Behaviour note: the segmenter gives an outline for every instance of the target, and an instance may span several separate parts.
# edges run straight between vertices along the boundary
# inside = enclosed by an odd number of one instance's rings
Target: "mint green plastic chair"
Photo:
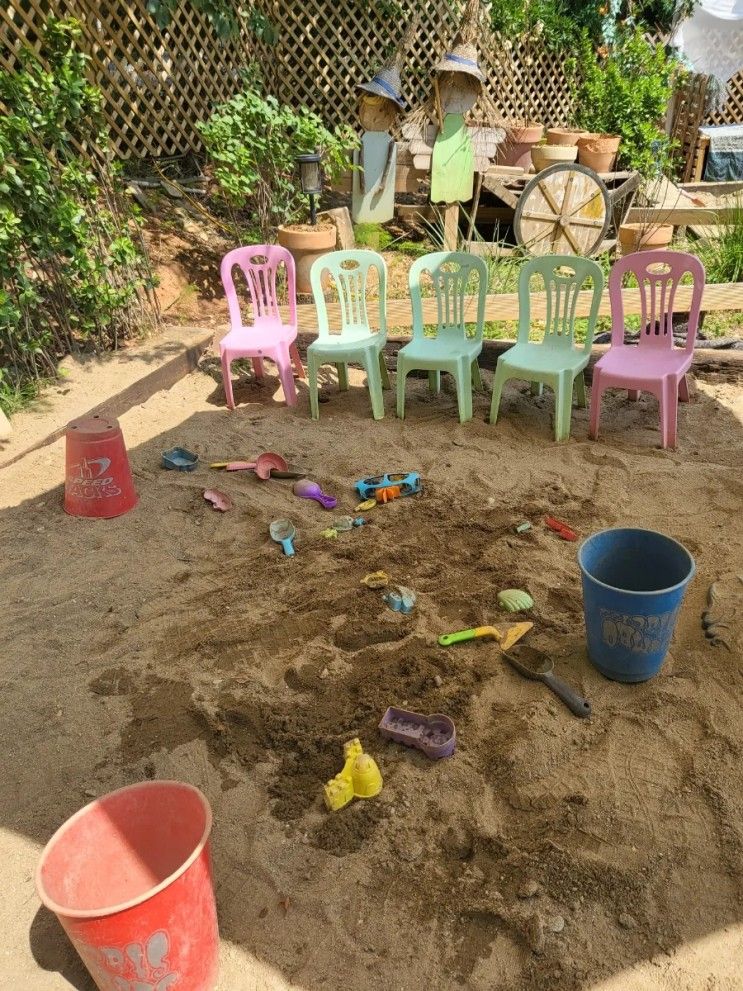
[[[566,440],[570,434],[574,385],[579,406],[586,408],[584,371],[590,357],[595,325],[604,284],[603,274],[598,264],[590,259],[567,255],[551,255],[531,259],[521,267],[519,282],[519,325],[517,343],[498,359],[493,385],[490,422],[496,424],[504,383],[512,377],[532,382],[532,392],[541,394],[543,385],[548,385],[555,392],[555,437],[557,441]],[[529,338],[531,323],[530,298],[530,282],[535,273],[542,277],[546,299],[545,335],[541,343],[531,342]],[[584,346],[577,348],[574,342],[574,324],[578,294],[590,278],[592,283],[593,295]]]
[[[382,419],[384,415],[383,388],[390,388],[390,381],[383,354],[386,341],[386,265],[383,258],[374,251],[348,250],[330,252],[315,260],[310,271],[310,278],[318,319],[318,338],[308,347],[307,360],[311,413],[313,419],[319,419],[319,406],[317,380],[319,367],[324,364],[333,364],[337,367],[340,390],[348,389],[347,364],[353,362],[365,367],[374,419]],[[326,274],[332,277],[338,295],[341,325],[339,332],[331,332],[328,309],[322,284]],[[373,330],[369,324],[367,305],[368,275],[372,267],[378,272],[378,330]]]
[[[481,389],[482,385],[477,358],[482,350],[483,323],[488,281],[487,266],[481,258],[466,253],[441,251],[428,254],[415,261],[409,272],[409,284],[413,313],[412,341],[399,351],[397,361],[397,416],[404,419],[406,375],[414,369],[429,370],[429,387],[432,392],[439,392],[441,371],[448,372],[454,377],[456,384],[460,423],[472,419],[472,384]],[[424,326],[421,278],[426,271],[431,275],[437,306],[437,323],[434,336],[426,336]],[[470,281],[474,273],[477,283],[477,313],[466,313],[465,297],[473,290]],[[473,324],[468,336],[467,323]]]

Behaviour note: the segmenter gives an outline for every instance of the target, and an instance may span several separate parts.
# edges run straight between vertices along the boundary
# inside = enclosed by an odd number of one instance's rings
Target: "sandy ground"
[[[408,417],[372,421],[359,372],[346,395],[331,390],[318,424],[308,420],[304,385],[297,411],[284,408],[274,380],[238,387],[239,410],[229,414],[216,380],[199,371],[122,418],[141,502],[136,511],[113,521],[76,520],[61,513],[62,443],[47,447],[0,473],[2,570],[0,738],[6,771],[0,797],[0,854],[5,871],[0,916],[0,988],[42,991],[92,987],[64,936],[34,895],[33,872],[40,848],[57,825],[94,795],[143,778],[176,776],[202,787],[213,805],[215,874],[223,945],[220,990],[379,991],[465,988],[474,991],[730,991],[743,987],[743,724],[741,710],[743,627],[740,607],[743,392],[732,384],[700,382],[693,403],[681,408],[679,451],[659,451],[655,402],[607,399],[600,442],[587,440],[587,411],[575,411],[572,440],[558,447],[551,440],[552,401],[509,388],[495,429],[484,423],[489,397],[476,397],[474,422],[458,425],[452,392],[430,399],[422,381],[409,383]],[[541,526],[545,512],[567,520],[583,534],[611,525],[636,524],[660,529],[685,542],[699,564],[670,656],[657,679],[629,687],[604,680],[585,659],[577,549]],[[218,478],[203,465],[193,476],[163,472],[159,453],[175,443],[196,450],[205,462],[275,449],[304,464],[339,500],[338,514],[353,510],[353,480],[386,469],[420,469],[426,492],[370,512],[368,525],[331,542],[319,536],[334,514],[292,497],[291,484],[236,474],[217,479],[236,504],[227,515],[212,511],[200,494]],[[533,644],[551,650],[558,672],[594,703],[594,718],[579,721],[540,685],[519,679],[487,641],[444,650],[435,643],[440,632],[501,619],[495,592],[521,586],[535,597]],[[380,739],[374,727],[388,704],[449,713],[458,724],[456,756],[438,763]],[[322,806],[322,783],[340,769],[343,742],[357,734],[379,763],[386,783],[380,796],[330,815]],[[699,623],[707,588],[717,578],[731,617],[731,651],[707,645]],[[394,614],[359,579],[380,567],[418,592],[418,606],[410,616]],[[299,530],[297,558],[287,560],[267,537],[268,522],[289,515]],[[531,534],[513,533],[522,518],[535,523]]]

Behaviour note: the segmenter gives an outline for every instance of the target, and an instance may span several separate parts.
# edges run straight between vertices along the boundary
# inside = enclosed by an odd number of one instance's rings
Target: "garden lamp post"
[[[321,157],[318,153],[299,155],[297,161],[299,166],[302,191],[309,196],[310,206],[310,224],[315,225],[316,219],[315,196],[322,192],[321,170],[320,169]]]

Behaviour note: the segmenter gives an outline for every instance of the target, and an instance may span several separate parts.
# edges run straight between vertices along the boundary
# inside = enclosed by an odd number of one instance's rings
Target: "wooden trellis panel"
[[[43,26],[50,15],[78,17],[83,26],[83,46],[90,57],[90,77],[102,88],[114,151],[122,158],[174,155],[201,148],[196,124],[240,87],[240,72],[256,55],[264,71],[268,89],[282,101],[317,111],[328,124],[356,123],[356,83],[369,77],[398,42],[409,17],[419,12],[418,31],[403,73],[404,94],[412,110],[426,102],[431,92],[431,69],[448,45],[458,25],[461,0],[403,0],[401,16],[391,13],[391,2],[368,3],[360,0],[253,0],[279,28],[279,41],[271,48],[256,43],[245,22],[238,38],[218,40],[207,19],[187,0],[180,2],[168,27],[161,30],[147,13],[145,0],[0,0],[0,68],[15,69],[19,51],[25,44],[37,51]],[[516,41],[508,52],[483,26],[481,53],[489,108],[506,119],[534,118],[551,126],[568,124],[573,103],[560,56]]]

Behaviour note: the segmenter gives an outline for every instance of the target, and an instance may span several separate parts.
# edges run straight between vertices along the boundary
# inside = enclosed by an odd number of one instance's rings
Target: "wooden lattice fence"
[[[0,68],[15,69],[23,45],[38,52],[44,23],[50,15],[76,17],[83,26],[82,46],[90,57],[90,76],[104,91],[106,113],[115,152],[122,158],[174,155],[201,147],[196,124],[240,87],[240,73],[254,57],[260,61],[268,89],[284,102],[310,107],[331,124],[356,122],[356,83],[368,77],[399,40],[405,27],[404,19],[392,21],[382,5],[356,0],[303,0],[260,0],[260,7],[279,28],[279,41],[271,47],[256,42],[245,22],[238,38],[218,39],[206,18],[187,0],[178,7],[168,28],[160,29],[145,8],[144,0],[3,0],[0,9]],[[491,104],[505,119],[535,115],[549,124],[565,124],[572,105],[560,57],[516,43],[509,56],[486,34],[481,58]],[[431,0],[424,4],[410,1],[410,12],[419,11],[419,27],[404,72],[404,94],[412,109],[424,102],[430,93],[430,69],[445,49],[458,24],[457,5],[448,0]]]
[[[238,37],[219,40],[208,21],[188,0],[183,0],[168,27],[160,30],[141,0],[0,0],[0,68],[14,70],[23,45],[38,51],[43,26],[50,15],[75,17],[83,24],[83,47],[90,57],[90,77],[102,88],[114,152],[121,158],[163,157],[201,148],[196,124],[240,87],[240,72],[255,58],[262,66],[267,86],[281,101],[314,109],[330,124],[356,123],[356,83],[369,76],[402,37],[407,17],[392,17],[385,3],[359,0],[253,0],[279,29],[277,45],[265,46],[252,37],[246,18]],[[508,51],[484,29],[480,62],[485,73],[488,108],[506,119],[533,118],[552,126],[568,124],[574,103],[561,56],[519,41]],[[461,0],[405,0],[410,15],[419,14],[418,30],[403,74],[403,93],[412,110],[424,103],[430,94],[431,68],[445,49],[458,24]],[[684,147],[685,161],[692,157],[700,115],[697,90],[680,99],[674,132]],[[723,111],[708,116],[706,123],[743,122],[743,74],[732,79],[729,99]]]

